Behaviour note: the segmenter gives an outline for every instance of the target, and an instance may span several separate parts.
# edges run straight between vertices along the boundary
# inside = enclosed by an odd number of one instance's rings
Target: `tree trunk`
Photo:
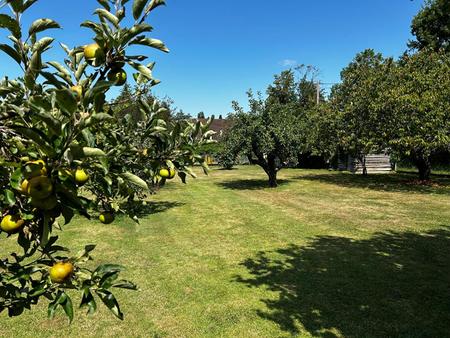
[[[274,188],[278,186],[277,177],[277,171],[276,159],[273,155],[269,155],[267,161],[267,168],[266,173],[268,174],[269,180],[269,187]]]
[[[361,159],[362,164],[363,168],[363,173],[362,171],[363,176],[367,176],[368,174],[366,164],[366,157],[364,154]]]
[[[269,179],[269,187],[274,188],[276,188],[278,186],[277,179],[277,172],[278,171],[269,169],[267,172]]]
[[[419,172],[419,179],[423,181],[431,180],[430,179],[431,171],[431,167],[430,158],[425,156],[421,156],[417,158],[415,162]]]

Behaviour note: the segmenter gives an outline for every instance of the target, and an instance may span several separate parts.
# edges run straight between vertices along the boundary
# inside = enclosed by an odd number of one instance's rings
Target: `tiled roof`
[[[221,135],[230,128],[232,124],[232,120],[226,119],[214,119],[211,124],[210,126],[210,130],[216,131],[216,136],[215,134],[214,139],[220,138]],[[203,123],[207,123],[207,119],[199,118],[201,119],[196,118],[198,119],[194,119],[194,121],[199,121]]]

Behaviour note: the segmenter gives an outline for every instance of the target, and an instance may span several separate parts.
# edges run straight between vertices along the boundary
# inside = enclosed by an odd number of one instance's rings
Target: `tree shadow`
[[[302,180],[323,182],[349,188],[355,188],[370,189],[391,192],[409,192],[431,194],[450,194],[450,178],[443,176],[434,176],[433,181],[425,184],[420,184],[414,175],[402,173],[403,174],[374,174],[366,176],[343,173],[331,173],[329,174],[318,174],[297,176],[295,179]]]
[[[185,205],[185,203],[178,202],[164,201],[154,201],[148,202],[144,206],[141,201],[128,201],[120,205],[121,209],[126,210],[130,214],[139,218],[141,218],[153,214],[164,212],[168,210],[173,208],[178,207]]]
[[[258,179],[242,179],[238,180],[233,180],[215,183],[222,187],[227,189],[240,190],[257,190],[262,189],[269,188],[269,184],[268,180]],[[280,179],[277,181],[279,186],[286,184],[290,182],[290,180]]]
[[[302,330],[300,325],[313,336],[322,337],[336,337],[340,335],[348,337],[450,337],[450,232],[447,228],[421,234],[412,232],[400,233],[396,232],[380,233],[369,239],[355,240],[347,238],[326,236],[314,238],[309,245],[302,247],[294,245],[274,251],[259,252],[255,258],[248,259],[241,264],[248,269],[250,276],[238,276],[235,280],[250,287],[265,288],[277,293],[277,298],[262,299],[268,309],[257,313],[263,318],[277,323],[282,330],[298,335]]]

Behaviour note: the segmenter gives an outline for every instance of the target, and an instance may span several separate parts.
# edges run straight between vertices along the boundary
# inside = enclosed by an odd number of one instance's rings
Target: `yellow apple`
[[[75,171],[75,172],[74,176],[75,180],[78,185],[83,185],[88,181],[89,177],[89,176],[83,169],[79,168]]]
[[[20,187],[20,191],[24,194],[28,194],[28,189],[29,181],[26,179],[24,179],[21,184]]]
[[[173,179],[175,176],[176,171],[172,168],[168,169],[164,168],[162,169],[160,169],[159,174],[162,178],[171,179]]]
[[[56,262],[49,270],[50,280],[51,278],[52,282],[58,283],[62,283],[70,279],[74,271],[74,267],[72,263],[68,262]]]
[[[25,178],[29,179],[38,176],[44,176],[47,174],[46,163],[41,159],[33,161],[28,161],[25,165],[26,169],[24,174]]]
[[[86,45],[84,48],[84,55],[87,62],[91,65],[95,67],[99,66],[105,62],[105,54],[102,48],[96,43],[91,43],[93,44]]]
[[[2,220],[0,224],[0,226],[1,230],[11,234],[17,232],[24,224],[26,222],[17,215],[6,215]]]
[[[75,85],[70,88],[72,92],[74,92],[76,95],[77,99],[81,99],[83,94],[83,90],[82,86],[78,85]]]
[[[115,217],[114,216],[112,213],[109,213],[105,212],[100,214],[99,219],[103,224],[111,224],[114,220]]]

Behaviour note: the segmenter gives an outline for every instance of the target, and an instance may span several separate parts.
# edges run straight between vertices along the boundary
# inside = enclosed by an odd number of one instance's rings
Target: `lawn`
[[[110,226],[80,219],[62,233],[63,242],[76,250],[89,243],[99,243],[94,254],[97,262],[113,261],[124,265],[128,268],[123,277],[134,281],[141,287],[139,292],[117,291],[125,318],[123,322],[117,320],[104,309],[89,317],[78,310],[74,323],[70,326],[62,313],[53,320],[47,320],[45,302],[18,318],[9,319],[4,313],[0,314],[1,337],[336,337],[450,337],[450,177],[434,177],[435,183],[429,186],[418,186],[410,183],[415,177],[410,174],[372,176],[367,178],[344,173],[287,169],[279,174],[280,188],[268,190],[264,173],[258,167],[241,167],[231,171],[213,170],[209,177],[202,176],[186,185],[171,183],[157,195],[152,197],[139,225],[128,219],[120,218]],[[0,251],[1,257],[15,244],[10,240]]]

